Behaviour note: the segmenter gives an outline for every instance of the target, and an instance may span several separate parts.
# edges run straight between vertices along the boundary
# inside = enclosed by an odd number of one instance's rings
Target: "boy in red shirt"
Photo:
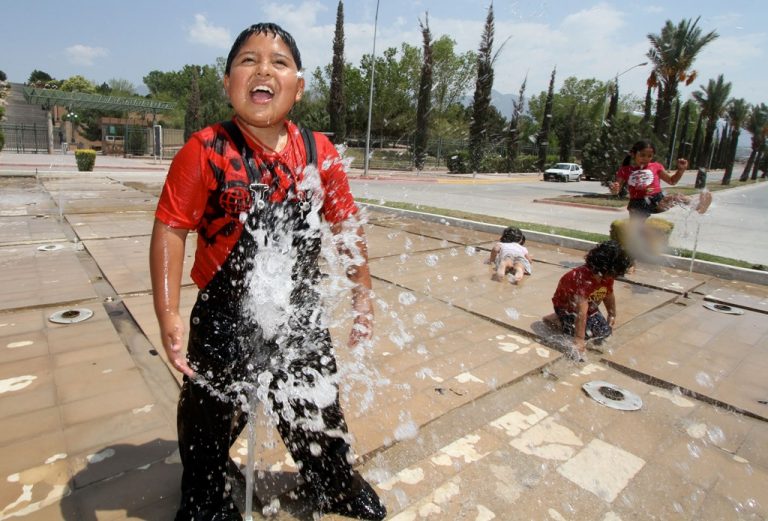
[[[544,322],[568,335],[573,336],[577,359],[581,361],[586,350],[585,341],[590,340],[601,341],[612,334],[612,329],[616,315],[616,303],[613,291],[614,279],[625,274],[632,264],[631,259],[616,241],[607,241],[599,244],[587,253],[584,265],[571,270],[561,277],[552,300],[555,312],[544,317]],[[607,311],[607,320],[599,310],[600,303],[604,303]]]
[[[319,258],[324,220],[329,226],[351,282],[354,322],[348,345],[361,349],[372,340],[373,313],[366,243],[343,167],[334,146],[321,134],[306,138],[286,117],[305,89],[299,52],[291,35],[273,23],[251,25],[238,36],[226,60],[224,87],[235,113],[232,121],[212,125],[194,134],[173,160],[157,209],[150,250],[153,297],[164,349],[172,366],[185,375],[178,408],[179,447],[183,465],[181,505],[175,521],[228,521],[241,519],[226,482],[230,446],[245,426],[253,398],[257,395],[269,412],[311,492],[309,499],[319,510],[364,519],[384,519],[387,511],[370,485],[352,470],[348,431],[339,403],[335,359],[321,301]],[[185,325],[178,310],[185,241],[189,229],[199,234],[192,278],[201,290],[191,315],[187,356],[182,353],[181,340]]]

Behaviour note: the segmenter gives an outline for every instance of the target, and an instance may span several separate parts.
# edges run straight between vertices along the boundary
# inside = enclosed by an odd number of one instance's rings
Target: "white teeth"
[[[270,88],[266,86],[256,86],[252,91],[252,92],[256,92],[260,91],[262,92],[266,92],[270,94],[273,94],[273,90]]]

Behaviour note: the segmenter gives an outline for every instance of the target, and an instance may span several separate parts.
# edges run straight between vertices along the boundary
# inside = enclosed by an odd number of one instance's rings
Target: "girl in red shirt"
[[[612,194],[619,194],[626,183],[630,199],[628,207],[631,218],[644,220],[652,214],[663,212],[669,209],[674,205],[689,206],[696,205],[695,209],[700,213],[704,213],[711,202],[711,192],[702,192],[697,201],[682,194],[675,194],[665,195],[662,190],[660,180],[674,186],[679,182],[689,165],[688,161],[682,157],[677,160],[677,170],[673,175],[659,163],[652,160],[656,149],[650,141],[641,140],[634,144],[616,175],[616,181],[610,184]]]

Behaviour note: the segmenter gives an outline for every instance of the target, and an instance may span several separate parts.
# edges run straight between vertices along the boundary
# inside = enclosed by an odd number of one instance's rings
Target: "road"
[[[612,220],[626,217],[627,213],[538,203],[533,200],[564,194],[576,194],[607,191],[598,182],[558,183],[544,182],[530,176],[514,177],[444,179],[407,180],[389,179],[383,176],[375,180],[352,178],[350,182],[354,196],[378,200],[426,205],[506,218],[521,221],[607,234]],[[709,253],[742,260],[756,264],[768,265],[768,223],[765,216],[768,205],[768,182],[754,186],[737,188],[715,193],[713,204],[704,216],[677,207],[662,215],[676,225],[670,241],[672,246]],[[695,172],[688,172],[679,185],[693,185]],[[712,173],[709,181],[719,180],[720,175]]]

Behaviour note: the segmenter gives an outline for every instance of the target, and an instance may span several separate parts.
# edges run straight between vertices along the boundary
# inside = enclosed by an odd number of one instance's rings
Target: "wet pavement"
[[[646,263],[616,284],[619,324],[611,340],[578,364],[563,354],[562,339],[541,322],[559,277],[582,260],[585,251],[549,241],[528,241],[535,272],[520,284],[491,282],[487,254],[500,232],[485,228],[435,222],[369,209],[368,236],[376,302],[376,344],[364,361],[368,372],[357,379],[356,360],[344,347],[346,302],[337,303],[333,332],[343,379],[341,393],[361,471],[377,487],[395,520],[501,520],[768,519],[768,350],[768,286]],[[167,164],[147,159],[98,158],[95,173],[77,173],[72,156],[22,156],[3,153],[0,157],[0,441],[0,520],[171,520],[179,499],[180,466],[176,452],[175,407],[180,378],[165,363],[152,307],[147,258],[154,208]],[[312,519],[307,506],[295,503],[288,492],[296,486],[296,469],[275,433],[260,422],[257,433],[260,504],[279,496],[283,508],[273,519]],[[601,380],[639,396],[643,404],[638,411],[616,410],[587,397],[581,385]],[[188,314],[197,293],[188,276],[195,244],[190,238],[182,297],[183,312]],[[53,313],[70,310],[73,320],[94,315],[79,322],[60,324],[48,320]],[[237,464],[245,463],[245,441],[240,439],[230,453]],[[604,396],[620,406],[625,400],[606,391]]]

